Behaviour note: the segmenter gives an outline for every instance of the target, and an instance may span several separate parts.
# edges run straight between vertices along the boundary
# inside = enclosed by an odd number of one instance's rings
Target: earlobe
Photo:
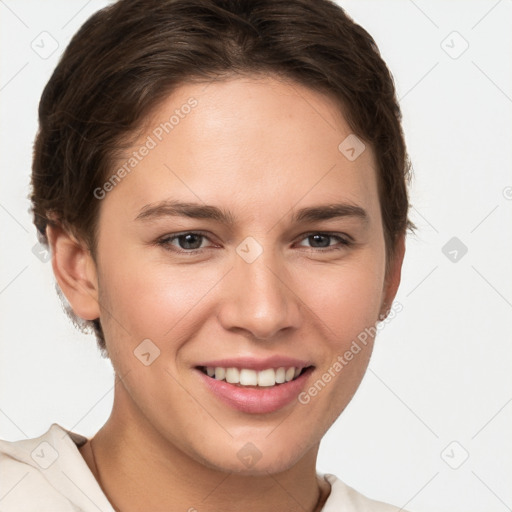
[[[401,279],[401,272],[405,251],[405,235],[402,235],[396,242],[394,257],[389,266],[384,284],[383,295],[383,299],[379,319],[384,320],[387,316],[392,304],[398,290]]]
[[[74,312],[77,316],[85,320],[93,320],[100,317],[100,309],[98,301],[98,283],[96,265],[88,248],[85,243],[79,240],[59,225],[49,225],[46,230],[52,257],[52,268],[58,284]]]

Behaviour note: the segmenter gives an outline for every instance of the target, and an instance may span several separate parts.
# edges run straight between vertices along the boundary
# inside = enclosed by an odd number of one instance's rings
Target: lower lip
[[[281,409],[296,399],[305,386],[306,381],[314,368],[310,367],[296,379],[291,381],[270,387],[244,387],[231,384],[221,380],[217,380],[208,376],[198,369],[195,369],[200,375],[208,388],[211,391],[222,401],[235,409],[245,413],[258,414],[272,413]]]

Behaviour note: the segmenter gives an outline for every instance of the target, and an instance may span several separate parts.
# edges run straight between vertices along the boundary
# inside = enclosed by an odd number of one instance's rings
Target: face
[[[239,78],[221,82],[182,85],[154,113],[140,139],[112,171],[124,168],[101,200],[96,268],[101,309],[101,319],[112,364],[122,380],[115,392],[121,409],[153,435],[208,467],[261,474],[288,469],[316,448],[322,436],[350,401],[366,369],[374,340],[357,341],[359,335],[374,324],[395,293],[386,286],[384,237],[378,199],[376,164],[369,145],[355,160],[337,148],[352,132],[336,106],[328,97],[295,84],[288,84],[269,78]]]

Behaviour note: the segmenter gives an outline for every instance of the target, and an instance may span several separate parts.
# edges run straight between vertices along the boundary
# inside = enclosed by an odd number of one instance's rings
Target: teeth
[[[257,385],[258,383],[258,375],[256,371],[255,370],[247,369],[242,369],[241,371],[240,369],[240,374],[239,383],[242,385]]]
[[[224,380],[225,378],[226,371],[224,368],[220,367],[216,367],[215,369],[214,367],[214,375],[215,379],[220,380]]]
[[[275,385],[290,381],[296,378],[300,375],[302,368],[294,367],[282,367],[275,369],[271,368],[260,371],[244,368],[240,369],[233,367],[228,368],[218,367],[212,367],[208,366],[202,370],[210,377],[220,380],[224,380],[229,383],[234,384],[238,384],[242,386],[250,386],[271,387]]]
[[[258,372],[257,379],[257,384],[262,387],[267,387],[274,386],[276,383],[276,377],[275,373],[276,373],[274,369],[269,369]]]
[[[225,378],[226,382],[233,384],[236,384],[240,382],[240,371],[236,368],[227,368],[225,374]]]
[[[295,368],[291,367],[286,370],[285,377],[286,382],[287,382],[291,381],[294,377],[295,373]]]
[[[284,367],[281,367],[277,369],[275,373],[275,382],[280,384],[285,382],[285,378],[286,370]]]

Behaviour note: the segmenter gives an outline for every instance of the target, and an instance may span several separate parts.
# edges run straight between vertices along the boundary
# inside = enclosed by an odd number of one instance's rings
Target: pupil
[[[329,245],[329,236],[316,234],[317,235],[312,235],[308,238],[310,238],[310,242],[313,246],[318,247],[328,247]],[[315,245],[316,242],[320,242],[319,244]],[[324,242],[326,243],[322,243],[322,241]]]
[[[191,234],[185,234],[187,235],[182,235],[179,237],[180,243],[180,247],[183,249],[196,249],[200,247],[201,245],[201,235]]]

